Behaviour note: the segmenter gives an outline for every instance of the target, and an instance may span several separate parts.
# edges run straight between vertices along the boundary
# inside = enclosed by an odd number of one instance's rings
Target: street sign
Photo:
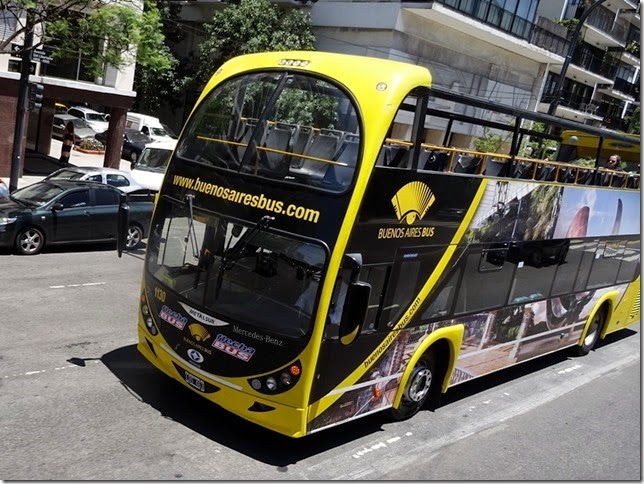
[[[11,51],[11,55],[14,57],[18,57],[21,58],[22,56],[22,52],[23,46],[19,44],[13,43],[12,42],[10,47]]]
[[[53,59],[51,55],[46,51],[45,50],[35,49],[32,54],[32,59],[37,62],[38,62],[45,64],[49,64]]]

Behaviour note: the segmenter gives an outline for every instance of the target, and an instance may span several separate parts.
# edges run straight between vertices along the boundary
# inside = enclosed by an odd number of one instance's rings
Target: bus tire
[[[599,337],[605,321],[607,311],[605,306],[602,306],[593,316],[585,336],[581,344],[574,347],[574,353],[578,356],[585,356],[593,349],[599,339]]]
[[[435,388],[439,385],[437,370],[436,358],[434,352],[427,352],[416,363],[412,372],[406,383],[398,408],[389,408],[389,415],[392,420],[399,421],[409,419],[421,410],[435,392]]]

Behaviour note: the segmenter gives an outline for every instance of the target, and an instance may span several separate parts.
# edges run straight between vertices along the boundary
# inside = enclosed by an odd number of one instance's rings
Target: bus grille
[[[633,306],[631,309],[630,316],[629,314],[630,319],[634,319],[639,318],[641,301],[640,294],[640,289],[638,289],[637,294],[635,298]]]

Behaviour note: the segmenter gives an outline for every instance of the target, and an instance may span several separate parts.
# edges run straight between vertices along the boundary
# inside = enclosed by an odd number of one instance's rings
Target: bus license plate
[[[185,380],[188,384],[202,392],[205,392],[205,382],[186,371],[184,373],[184,378]]]

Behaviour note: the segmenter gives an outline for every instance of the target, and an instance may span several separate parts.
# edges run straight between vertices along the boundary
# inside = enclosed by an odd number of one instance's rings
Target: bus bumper
[[[220,382],[207,379],[202,374],[197,374],[182,361],[173,357],[152,337],[142,325],[138,325],[139,339],[137,349],[146,359],[165,374],[182,384],[186,387],[226,410],[251,422],[290,437],[301,437],[306,435],[306,410],[301,408],[295,408],[284,405],[253,395],[248,394],[238,389],[224,385]],[[186,373],[196,376],[207,383],[203,391],[193,384],[188,383]]]

